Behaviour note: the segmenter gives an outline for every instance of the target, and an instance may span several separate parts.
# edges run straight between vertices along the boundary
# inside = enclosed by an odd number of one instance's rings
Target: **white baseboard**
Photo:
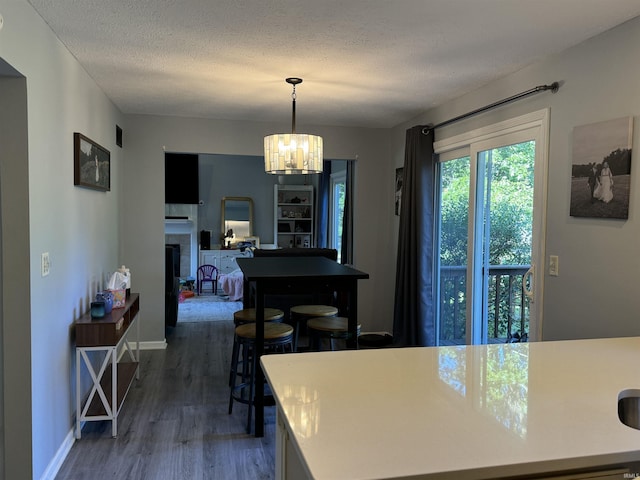
[[[41,477],[40,480],[54,480],[71,449],[75,441],[74,428],[72,428],[67,435]]]
[[[160,341],[152,341],[140,342],[140,350],[163,350],[167,348],[167,343],[165,338],[164,340]]]

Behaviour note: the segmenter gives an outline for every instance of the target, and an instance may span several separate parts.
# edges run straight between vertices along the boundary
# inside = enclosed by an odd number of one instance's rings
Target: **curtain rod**
[[[554,82],[549,85],[541,85],[493,103],[472,111],[466,113],[432,126],[427,126],[422,129],[422,133],[426,135],[431,131],[436,129],[456,122],[489,110],[525,97],[537,93],[544,91],[551,90],[552,93],[556,93],[559,89],[560,85],[559,82]]]

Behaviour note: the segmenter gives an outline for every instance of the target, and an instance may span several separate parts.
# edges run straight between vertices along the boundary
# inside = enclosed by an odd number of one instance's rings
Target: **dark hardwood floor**
[[[271,407],[265,410],[266,424],[264,438],[258,439],[245,432],[247,410],[245,405],[235,404],[233,414],[228,416],[228,379],[233,329],[233,321],[196,323],[179,323],[167,337],[168,347],[163,351],[141,351],[141,378],[132,385],[119,417],[117,438],[111,438],[111,422],[86,422],[82,432],[82,438],[75,442],[57,476],[56,480],[148,479],[178,480],[205,479],[274,479],[275,437],[275,409]]]

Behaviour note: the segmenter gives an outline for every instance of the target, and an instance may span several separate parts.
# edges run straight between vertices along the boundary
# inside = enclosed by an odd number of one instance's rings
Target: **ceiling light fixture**
[[[275,134],[264,137],[264,148],[265,172],[279,175],[298,174],[321,173],[323,165],[323,140],[320,136],[296,133],[295,125],[296,105],[296,86],[304,81],[300,78],[291,77],[284,80],[293,86],[292,99],[292,134]]]

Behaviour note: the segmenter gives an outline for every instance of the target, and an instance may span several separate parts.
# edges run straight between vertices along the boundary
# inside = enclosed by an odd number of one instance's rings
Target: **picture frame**
[[[102,146],[77,131],[74,135],[74,185],[105,192],[110,190],[110,152]]]
[[[569,216],[628,220],[630,199],[633,127],[633,117],[629,116],[574,127],[573,132],[570,212]]]

